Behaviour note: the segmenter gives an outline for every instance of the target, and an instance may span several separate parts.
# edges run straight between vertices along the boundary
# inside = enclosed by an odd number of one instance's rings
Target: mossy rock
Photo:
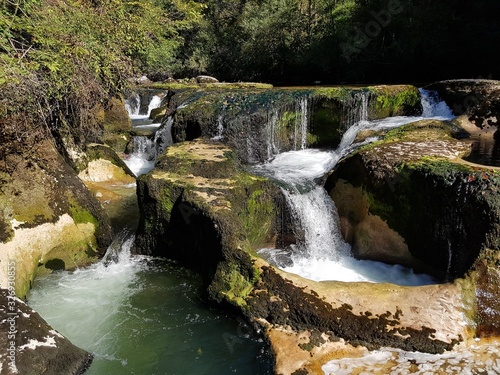
[[[234,305],[243,305],[245,298],[255,281],[255,273],[252,265],[251,254],[265,244],[275,240],[276,235],[277,199],[281,194],[278,188],[266,179],[250,175],[239,168],[237,161],[232,150],[216,142],[199,139],[195,141],[179,143],[169,147],[159,160],[154,170],[138,179],[138,192],[140,208],[142,213],[136,242],[140,252],[178,260],[200,271],[210,284],[209,293],[213,299]]]
[[[193,139],[200,137],[217,137],[236,151],[238,158],[246,163],[255,163],[267,160],[277,153],[286,151],[299,149],[304,146],[336,147],[345,131],[356,117],[362,96],[368,98],[370,120],[380,118],[386,115],[408,115],[421,113],[420,96],[416,86],[376,86],[372,87],[289,88],[254,90],[224,89],[214,90],[197,89],[176,91],[170,100],[168,112],[174,116],[172,132],[175,143]]]
[[[395,85],[389,86],[384,85],[380,86],[369,87],[369,91],[375,96],[370,102],[369,110],[370,114],[370,119],[380,119],[392,116],[413,116],[420,115],[422,112],[420,93],[416,87],[407,85]]]
[[[470,166],[459,158],[468,152],[468,145],[452,137],[452,125],[446,122],[426,121],[405,126],[389,132],[384,140],[365,147],[341,163],[327,181],[327,189],[331,191],[341,178],[356,187],[360,187],[368,199],[370,214],[379,216],[393,230],[403,237],[412,255],[428,266],[427,272],[443,279],[452,280],[466,274],[484,246],[499,249],[500,202],[497,192],[500,187],[499,172]],[[338,212],[343,217],[346,212]]]
[[[43,264],[52,259],[60,259],[64,261],[66,269],[75,268],[96,260],[99,253],[103,253],[111,241],[112,234],[109,219],[99,203],[77,176],[75,172],[54,149],[51,141],[47,140],[40,149],[37,160],[24,160],[22,156],[12,155],[9,160],[17,165],[4,185],[0,197],[1,210],[4,215],[3,221],[9,230],[0,243],[2,257],[15,259],[19,264],[16,290],[19,296],[23,297],[28,293],[31,283],[37,274],[39,263]],[[0,275],[1,286],[5,282],[3,271]],[[55,255],[43,258],[53,250]]]

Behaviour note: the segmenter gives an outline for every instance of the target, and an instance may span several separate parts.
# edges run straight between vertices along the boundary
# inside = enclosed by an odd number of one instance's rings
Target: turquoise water
[[[86,374],[95,375],[135,374],[139,375],[222,374],[272,374],[272,366],[264,343],[241,318],[226,315],[206,305],[201,296],[202,280],[197,274],[168,261],[130,256],[127,250],[120,255],[118,260],[107,265],[103,262],[88,268],[70,272],[59,272],[37,280],[29,298],[29,304],[57,330],[77,345],[96,355],[94,361]]]

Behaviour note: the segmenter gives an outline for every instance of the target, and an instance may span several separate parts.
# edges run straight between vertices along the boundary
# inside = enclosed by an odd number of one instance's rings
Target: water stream
[[[425,119],[449,119],[453,117],[450,109],[431,92],[421,89],[423,112],[422,116],[414,117],[399,116],[375,121],[368,121],[367,108],[368,94],[361,92],[355,102],[360,103],[345,114],[348,127],[336,149],[332,151],[324,151],[312,149],[306,149],[279,154],[270,162],[256,166],[252,169],[254,173],[272,178],[280,185],[296,225],[297,244],[291,246],[291,251],[280,249],[262,249],[259,253],[284,270],[316,281],[333,280],[352,282],[366,281],[371,282],[388,282],[400,285],[423,285],[435,283],[434,279],[427,275],[417,275],[410,269],[397,265],[392,265],[371,261],[356,260],[350,256],[350,245],[344,241],[340,232],[338,215],[333,202],[323,187],[319,183],[325,174],[334,168],[340,159],[361,145],[353,143],[360,130],[378,130],[395,128],[413,122]]]
[[[133,136],[133,152],[125,157],[124,161],[133,173],[137,176],[144,174],[152,170],[154,167],[157,156],[162,154],[168,146],[172,145],[173,141],[171,131],[173,122],[173,118],[169,117],[165,124],[157,123],[153,123],[149,119],[151,111],[161,105],[161,98],[157,94],[152,97],[147,109],[147,113],[139,114],[140,102],[140,96],[133,95],[125,103],[125,107],[132,121],[133,129],[145,132],[150,134]]]
[[[93,375],[232,374],[264,375],[273,373],[271,362],[264,343],[242,320],[222,313],[205,304],[201,296],[202,280],[197,274],[169,261],[129,255],[134,236],[124,231],[116,239],[101,262],[90,267],[69,272],[57,272],[35,281],[28,303],[56,329],[77,345],[93,353],[96,357],[87,374]],[[305,149],[308,120],[308,101],[298,102],[297,110],[302,114],[296,124],[295,151],[273,155],[280,150],[271,146],[270,152],[274,157],[270,162],[256,166],[255,171],[275,179],[282,187],[295,219],[303,231],[303,237],[294,250],[292,260],[284,269],[313,279],[326,280],[337,274],[351,281],[388,281],[397,283],[403,279],[409,286],[433,282],[426,276],[417,276],[399,266],[389,266],[374,262],[363,262],[363,273],[357,265],[362,263],[349,257],[349,245],[345,243],[339,233],[335,206],[319,183],[326,172],[355,147],[353,143],[358,131],[365,129],[379,129],[395,127],[421,118],[394,118],[371,123],[362,115],[353,120],[336,151]],[[162,134],[157,131],[151,143],[146,144],[138,139],[134,154],[137,158],[136,175],[144,173],[153,167],[159,144],[168,146],[170,130],[167,126]],[[336,370],[351,365],[331,362],[323,370],[328,374],[341,374]],[[146,116],[137,114],[134,105],[128,104],[131,116]],[[216,137],[224,137],[222,122]],[[362,106],[358,113],[366,113]],[[135,168],[130,159],[126,162]]]

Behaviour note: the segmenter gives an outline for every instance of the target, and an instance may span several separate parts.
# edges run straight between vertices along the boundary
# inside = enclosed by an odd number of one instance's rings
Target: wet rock
[[[45,267],[46,262],[57,259],[65,263],[65,269],[71,269],[95,261],[99,252],[104,250],[110,244],[112,232],[109,219],[99,203],[77,176],[75,172],[56,151],[51,140],[48,139],[40,143],[36,160],[30,158],[20,150],[21,155],[13,154],[8,156],[9,175],[5,175],[0,194],[0,212],[2,212],[2,221],[8,230],[9,235],[4,237],[0,243],[0,286],[5,288],[7,277],[6,265],[9,260],[15,259],[17,263],[17,274],[16,291],[18,296],[23,297],[28,293],[31,283],[38,274],[50,272],[49,268]]]
[[[345,220],[354,244],[364,241],[364,237],[383,238],[392,232],[403,238],[411,255],[421,263],[411,264],[414,268],[460,284],[467,316],[477,336],[492,336],[500,334],[500,306],[498,299],[500,280],[498,272],[500,241],[500,181],[498,168],[480,166],[463,161],[460,157],[467,153],[468,143],[451,137],[454,124],[431,121],[411,124],[390,132],[384,140],[362,149],[338,165],[337,169],[329,178],[327,185],[332,197],[338,204],[339,215]],[[393,243],[378,240],[378,255],[382,261],[391,262],[399,252]],[[366,217],[377,219],[380,225],[362,226]],[[358,251],[356,255],[370,259],[372,253]]]
[[[472,266],[483,246],[491,246],[500,222],[500,212],[497,208],[496,190],[498,182],[494,171],[469,166],[459,158],[468,152],[468,144],[450,137],[447,123],[425,122],[409,125],[391,132],[385,140],[365,148],[339,165],[327,185],[332,188],[342,179],[359,188],[369,201],[368,213],[378,216],[404,239],[411,254],[429,266],[428,272],[438,271],[438,277],[450,279],[464,276]],[[353,226],[359,225],[349,218],[351,208],[341,208],[339,214],[347,217]]]
[[[102,141],[113,148],[116,152],[123,152],[127,144],[130,140],[131,120],[125,108],[124,102],[122,98],[112,98],[104,108],[104,115],[103,124],[104,132],[102,137]]]
[[[93,360],[91,354],[75,346],[68,340],[52,328],[34,311],[22,301],[5,289],[0,289],[0,318],[2,326],[2,334],[0,338],[0,374],[5,375],[11,374],[36,375],[58,375],[62,374],[77,375],[84,373]]]
[[[492,127],[498,129],[498,121],[500,121],[500,81],[480,79],[474,80],[450,80],[434,83],[429,86],[430,89],[437,90],[439,94],[452,110],[456,116],[463,116],[469,121],[477,127],[486,131]]]

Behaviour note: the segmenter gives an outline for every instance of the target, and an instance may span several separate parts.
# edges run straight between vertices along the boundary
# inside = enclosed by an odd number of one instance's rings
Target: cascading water
[[[340,233],[338,215],[331,199],[322,186],[318,186],[318,182],[328,171],[333,169],[339,160],[358,146],[353,143],[359,131],[365,129],[389,129],[426,118],[447,119],[452,117],[451,112],[440,102],[435,101],[428,91],[421,90],[422,102],[426,116],[414,117],[399,117],[389,118],[379,121],[368,121],[368,92],[356,93],[349,110],[344,117],[349,127],[345,132],[339,145],[335,151],[323,151],[307,149],[279,154],[271,162],[253,167],[253,172],[272,178],[280,185],[297,227],[297,244],[293,246],[288,261],[283,262],[283,250],[264,249],[260,252],[284,270],[315,280],[367,281],[374,282],[390,282],[402,285],[421,285],[436,282],[428,275],[414,275],[412,271],[397,265],[392,266],[377,262],[356,260],[347,255],[350,251],[350,247],[343,239]]]
[[[310,97],[305,94],[295,99],[295,103],[279,104],[273,105],[267,112],[267,120],[263,128],[249,128],[247,135],[241,139],[245,144],[240,147],[244,150],[246,145],[247,155],[245,157],[249,164],[253,164],[272,159],[281,153],[285,150],[299,150],[307,148],[307,130],[309,123],[310,101]]]
[[[295,120],[294,137],[294,150],[306,149],[307,145],[307,133],[309,122],[309,97],[302,97],[297,102],[296,116]]]
[[[157,156],[164,152],[167,147],[173,144],[171,131],[173,122],[173,118],[169,117],[163,126],[161,123],[144,124],[142,121],[139,125],[134,125],[133,128],[137,130],[147,130],[153,133],[151,136],[143,135],[137,136],[133,136],[133,151],[124,161],[133,173],[137,176],[151,171],[154,167]],[[141,100],[133,96],[130,102],[126,102],[126,108],[132,120],[149,118],[151,112],[154,108],[158,108],[161,104],[161,97],[155,94],[152,98],[148,106],[148,113],[144,115],[132,114],[130,110],[138,111],[135,106],[130,105],[135,100]]]
[[[125,100],[125,108],[129,116],[137,116],[139,115],[140,107],[141,100],[139,94],[135,93],[135,94],[131,96]]]
[[[153,109],[157,108],[161,105],[162,99],[161,95],[156,95],[152,96],[147,108],[146,111],[141,111],[141,107],[142,105],[141,100],[141,96],[136,93],[131,96],[125,100],[125,108],[132,120],[139,120],[148,119]]]

